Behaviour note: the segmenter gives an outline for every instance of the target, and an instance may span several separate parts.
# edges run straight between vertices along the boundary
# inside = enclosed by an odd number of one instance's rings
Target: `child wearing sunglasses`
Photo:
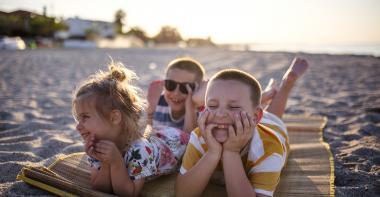
[[[168,64],[166,71],[166,79],[163,81],[156,81],[151,84],[148,93],[148,101],[149,105],[148,110],[148,123],[155,127],[168,126],[177,128],[189,132],[193,130],[196,126],[196,122],[198,110],[198,106],[192,99],[193,92],[198,88],[204,77],[205,73],[203,65],[191,58],[185,57],[175,59]],[[161,95],[162,85],[164,89]],[[158,95],[153,94],[161,94],[157,100]]]
[[[204,100],[206,88],[208,81],[203,80],[205,73],[203,65],[191,58],[187,57],[184,57],[175,59],[169,63],[166,72],[166,79],[154,81],[150,84],[147,97],[148,103],[148,123],[154,127],[168,126],[177,128],[189,132],[191,132],[197,125],[196,121],[198,112],[204,107]],[[266,104],[269,103],[276,93],[278,88],[274,80],[271,80],[270,82],[263,92],[262,97],[262,104]]]

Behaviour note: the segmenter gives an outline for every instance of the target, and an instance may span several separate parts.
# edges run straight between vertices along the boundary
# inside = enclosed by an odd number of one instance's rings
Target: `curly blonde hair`
[[[125,142],[125,148],[129,147],[132,141],[142,137],[143,130],[145,127],[145,122],[143,119],[146,102],[142,96],[141,90],[131,83],[138,78],[133,71],[128,69],[120,62],[111,61],[111,62],[108,66],[109,70],[107,72],[101,71],[89,76],[74,92],[72,103],[72,112],[75,118],[76,116],[75,105],[90,101],[90,99],[93,99],[96,111],[103,120],[110,121],[110,114],[112,110],[119,110],[122,115],[123,130],[122,134]]]

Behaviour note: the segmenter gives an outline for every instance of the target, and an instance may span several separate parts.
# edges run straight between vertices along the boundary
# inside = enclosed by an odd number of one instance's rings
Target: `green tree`
[[[182,37],[179,32],[175,27],[165,26],[163,26],[158,34],[153,38],[155,42],[160,43],[178,43],[178,42],[183,40]]]
[[[144,43],[148,42],[150,38],[147,36],[145,31],[138,27],[133,27],[130,29],[131,30],[127,32],[126,35],[132,35],[137,37],[143,41]]]
[[[25,29],[24,27],[24,23],[22,18],[18,16],[0,16],[0,35],[15,36],[24,36],[28,33]]]
[[[125,23],[126,18],[126,14],[123,10],[119,9],[115,14],[115,19],[114,23],[116,27],[116,31],[118,34],[122,34],[123,32],[123,27]]]
[[[61,21],[57,20],[53,17],[38,16],[30,17],[25,17],[15,16],[9,15],[11,16],[0,16],[0,34],[10,36],[21,36],[25,37],[42,36],[48,37],[53,36],[54,32],[58,30],[68,29]]]

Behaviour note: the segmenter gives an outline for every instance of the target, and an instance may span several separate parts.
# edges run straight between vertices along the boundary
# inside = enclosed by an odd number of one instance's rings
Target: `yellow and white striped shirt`
[[[243,152],[242,157],[243,164],[244,164],[247,176],[250,181],[255,192],[266,195],[272,196],[279,181],[282,168],[285,166],[288,155],[289,147],[288,135],[285,124],[276,116],[268,112],[264,112],[263,118],[254,130],[253,136],[247,151]],[[190,140],[183,158],[182,165],[180,171],[181,174],[185,174],[189,170],[197,163],[208,150],[207,145],[201,134],[199,128],[196,128],[191,134]],[[211,179],[218,182],[224,182],[223,177],[222,163],[220,162],[212,178]],[[214,180],[218,178],[223,180]]]

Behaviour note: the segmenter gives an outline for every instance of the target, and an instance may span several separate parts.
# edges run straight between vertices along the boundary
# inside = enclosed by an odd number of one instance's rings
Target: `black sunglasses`
[[[175,80],[170,80],[168,79],[163,81],[165,81],[165,89],[169,91],[174,91],[177,87],[179,84],[179,89],[181,93],[186,94],[188,94],[188,92],[186,88],[187,83],[194,92],[195,87],[195,83],[190,83],[184,82],[184,83],[173,81]]]

